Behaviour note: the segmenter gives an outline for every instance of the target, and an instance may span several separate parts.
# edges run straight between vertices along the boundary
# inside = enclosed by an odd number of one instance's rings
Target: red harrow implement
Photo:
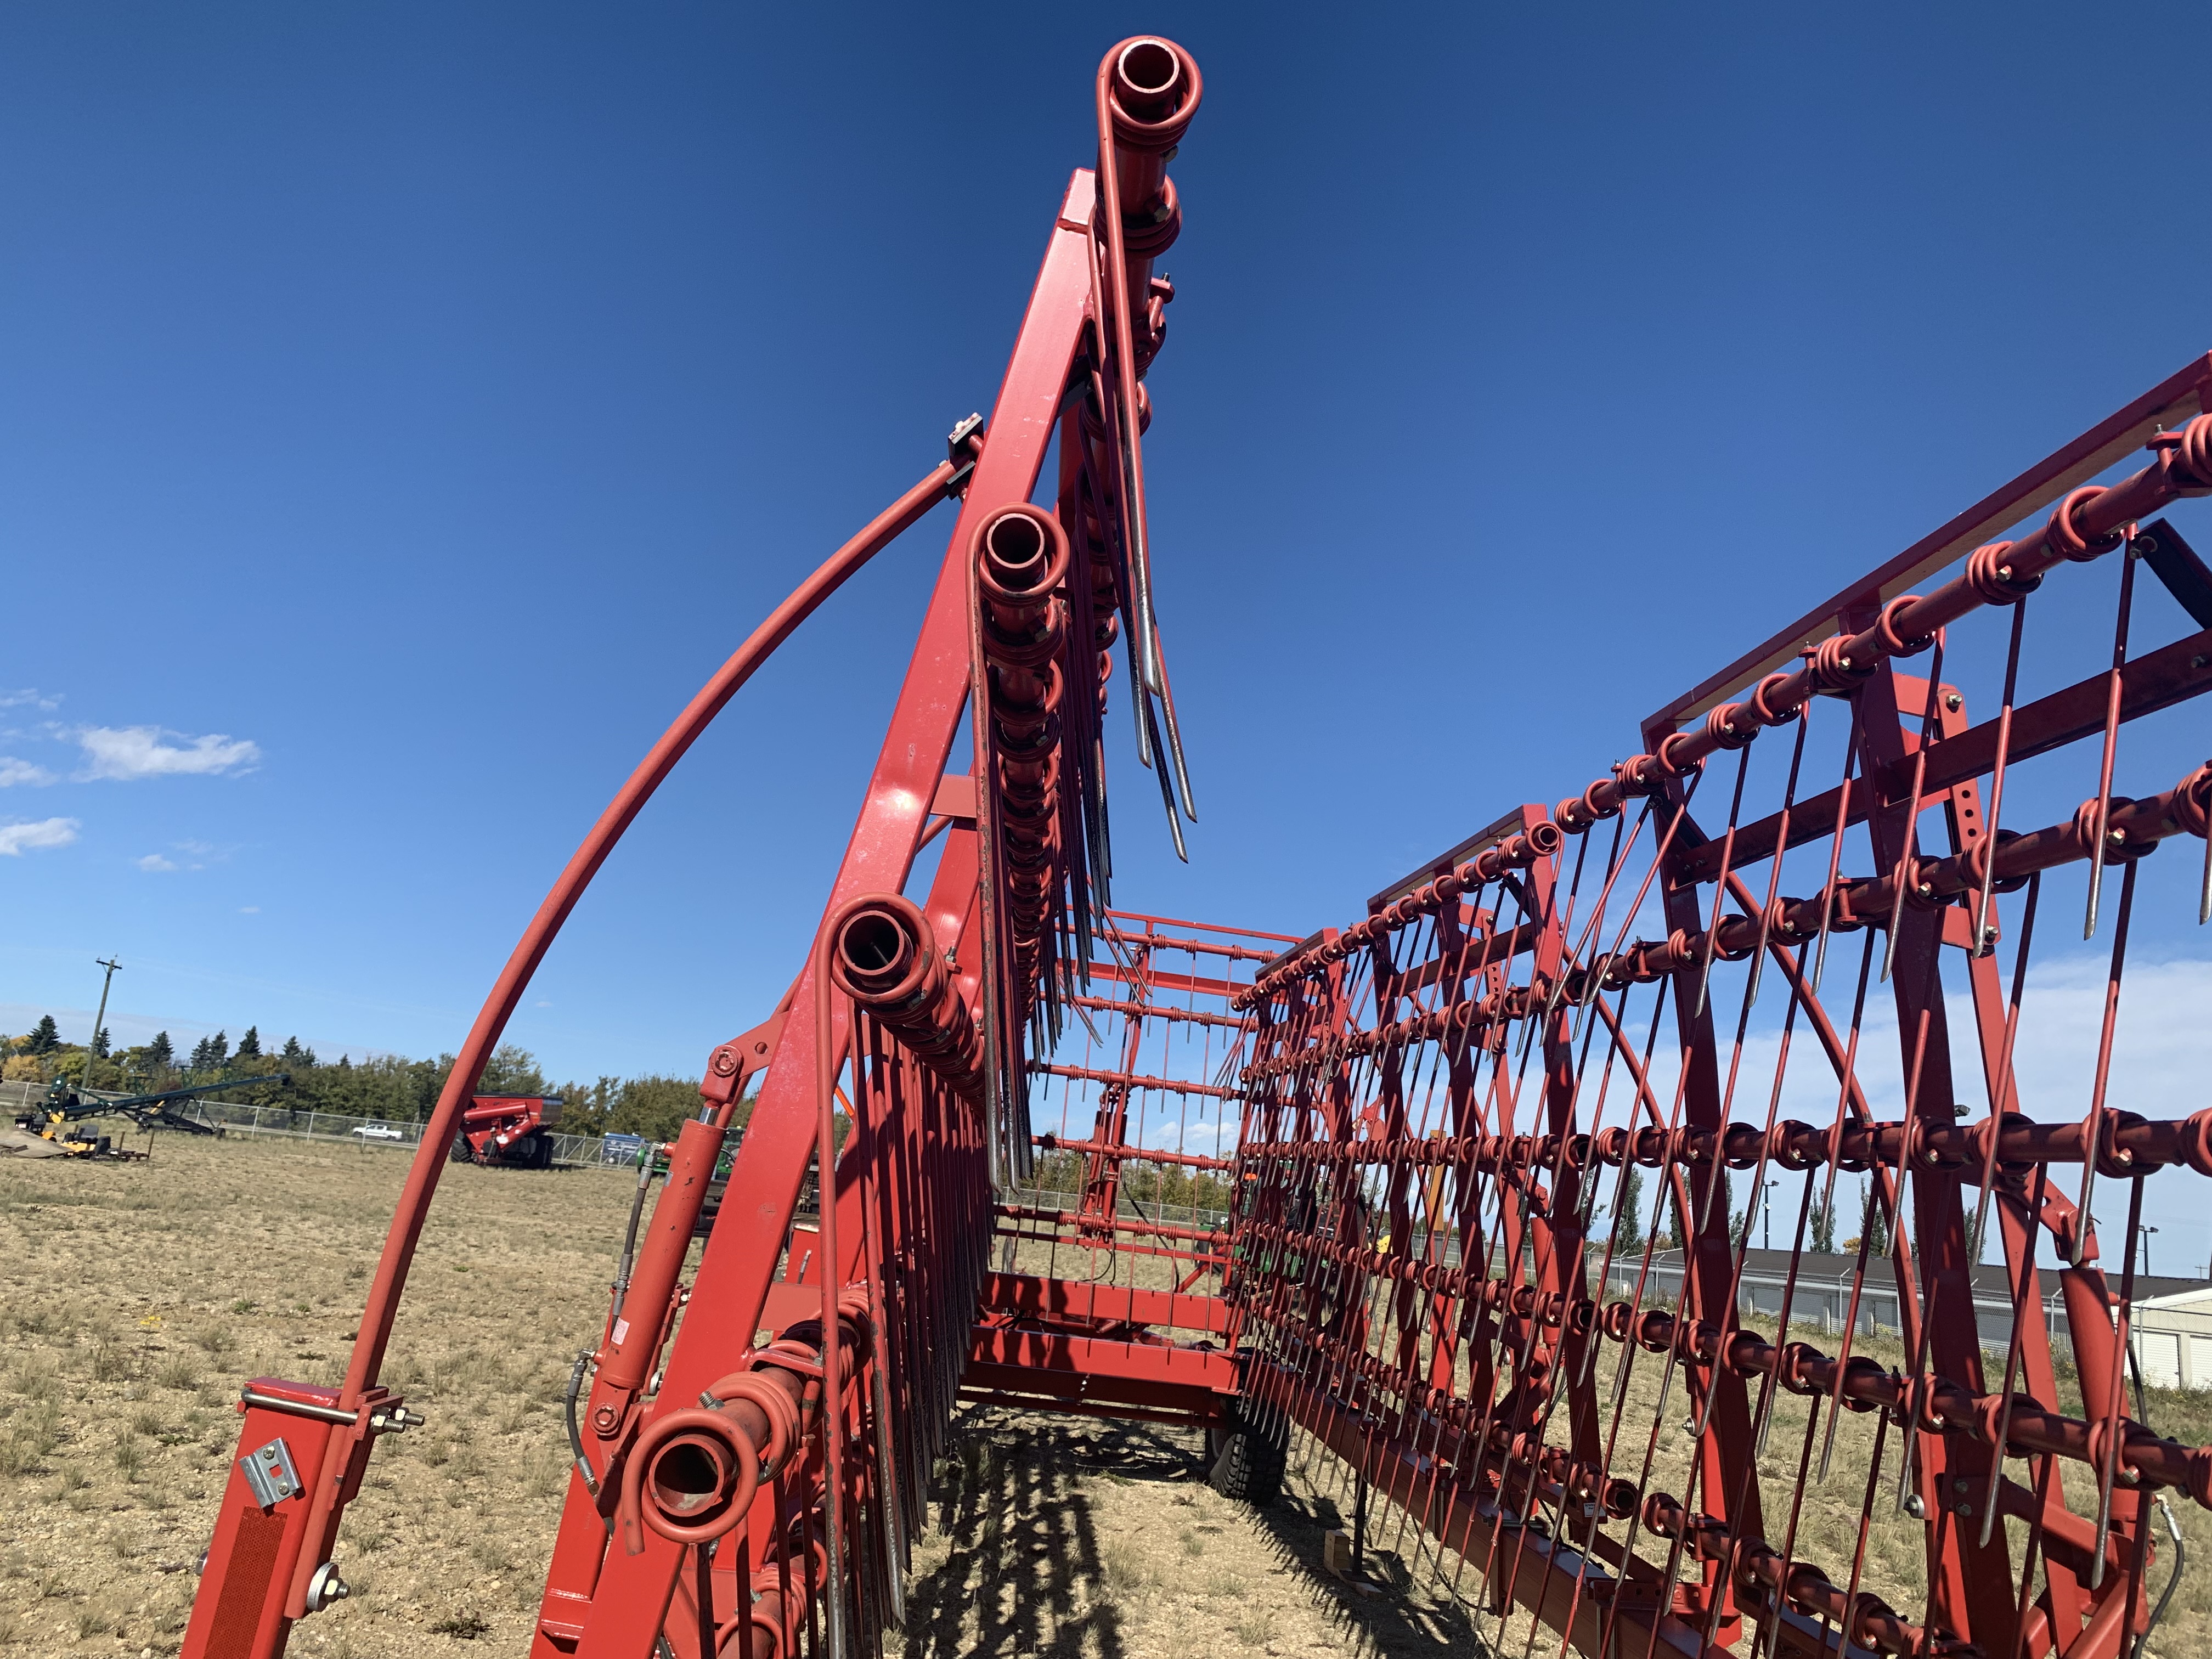
[[[422,1140],[339,1387],[257,1379],[185,1647],[185,1659],[264,1659],[344,1590],[335,1546],[377,1437],[420,1422],[376,1382],[413,1247],[481,1068],[568,910],[646,799],[762,660],[843,580],[943,499],[959,517],[848,848],[792,991],[763,1024],[716,1048],[641,1243],[568,1401],[574,1464],[532,1647],[544,1659],[873,1654],[897,1626],[930,1471],[963,1400],[1184,1425],[1207,1437],[1217,1486],[1264,1500],[1293,1458],[1484,1608],[1483,1640],[1528,1654],[2121,1656],[2152,1620],[2163,1492],[2212,1507],[2212,1452],[2157,1437],[2128,1386],[2144,1183],[2212,1176],[2212,1109],[2176,1120],[2111,1099],[2130,928],[2172,866],[2199,916],[2212,911],[2211,769],[2148,776],[2165,711],[2212,687],[2212,580],[2161,513],[2212,488],[2212,356],[2198,361],[1645,720],[1637,752],[1556,805],[1523,805],[1375,896],[1352,925],[1299,939],[1114,908],[1103,757],[1114,660],[1179,849],[1192,796],[1152,601],[1140,444],[1171,287],[1152,267],[1181,228],[1169,162],[1200,103],[1198,67],[1178,46],[1140,37],[1110,52],[1097,78],[1098,163],[1069,183],[992,417],[955,428],[948,455],[763,622],[647,756],[558,879],[477,1020]],[[2094,1066],[2064,1102],[2017,1063],[2039,1012],[2031,947],[2076,913],[2109,959]],[[687,1252],[738,1099],[761,1091],[689,1283]],[[2142,651],[2145,568],[2204,630]],[[2103,666],[2039,692],[2021,675],[2073,641]],[[1845,1196],[1863,1218],[1836,1270],[1809,1271]],[[2128,1215],[2116,1262],[2100,1255],[2091,1206]],[[1917,1573],[1868,1548],[1906,1529]],[[1962,684],[2002,686],[1972,720]],[[1030,504],[1049,459],[1054,507]]]

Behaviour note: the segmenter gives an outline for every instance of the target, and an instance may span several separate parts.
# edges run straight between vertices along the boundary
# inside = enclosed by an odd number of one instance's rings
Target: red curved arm
[[[669,772],[755,671],[816,608],[866,562],[945,498],[962,471],[949,460],[939,465],[838,550],[772,612],[702,688],[630,775],[561,872],[512,954],[464,1042],[423,1135],[389,1231],[343,1387],[341,1405],[355,1406],[377,1377],[412,1257],[459,1116],[488,1059],[544,954],[603,862]]]

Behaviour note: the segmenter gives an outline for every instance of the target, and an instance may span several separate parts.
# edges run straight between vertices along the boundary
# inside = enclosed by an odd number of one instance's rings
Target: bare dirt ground
[[[0,1655],[174,1654],[236,1440],[239,1382],[253,1374],[337,1382],[406,1160],[394,1152],[272,1139],[210,1142],[163,1135],[150,1164],[101,1166],[61,1160],[0,1166]],[[558,1401],[576,1350],[596,1340],[634,1178],[623,1170],[493,1171],[448,1167],[395,1333],[387,1376],[430,1425],[382,1441],[337,1550],[354,1597],[297,1628],[292,1651],[323,1659],[524,1656],[568,1468]],[[1362,1604],[1316,1571],[1329,1500],[1289,1496],[1264,1513],[1224,1501],[1205,1486],[1196,1435],[983,1411],[966,1415],[917,1555],[908,1652],[1135,1656],[1182,1652],[1196,1630],[1224,1653],[1346,1652],[1371,1627],[1387,1653],[1442,1653],[1454,1626],[1416,1631],[1393,1597]]]
[[[0,1167],[0,1655],[167,1655],[178,1650],[193,1581],[234,1445],[238,1382],[256,1373],[336,1382],[405,1161],[394,1152],[276,1140],[206,1142],[163,1136],[152,1164],[101,1167],[58,1160]],[[1384,1588],[1363,1595],[1321,1570],[1322,1540],[1352,1508],[1340,1464],[1295,1454],[1285,1497],[1259,1511],[1212,1493],[1192,1432],[971,1408],[963,1413],[939,1477],[910,1587],[907,1655],[1100,1659],[1323,1653],[1425,1656],[1528,1653],[1525,1625],[1480,1613],[1474,1575],[1454,1586],[1390,1510],[1370,1517],[1369,1576]],[[623,1170],[507,1172],[449,1167],[395,1335],[389,1375],[430,1425],[382,1442],[337,1552],[355,1598],[298,1627],[292,1650],[319,1659],[524,1655],[568,1471],[559,1395],[576,1351],[596,1340],[633,1178]],[[1831,1484],[1808,1501],[1802,1555],[1847,1574],[1871,1448],[1869,1419],[1844,1419]],[[1879,1501],[1868,1551],[1868,1584],[1917,1617],[1918,1528]],[[2193,1566],[2151,1651],[2171,1657],[2212,1647],[2212,1567]],[[2212,1436],[2212,1400],[2154,1394],[2151,1421],[2191,1444]],[[1786,1401],[1761,1466],[1773,1491],[1795,1472],[1802,1402]],[[1687,1439],[1670,1410],[1653,1481],[1678,1493]],[[2212,1561],[2212,1517],[2184,1501],[2175,1508],[2198,1562]],[[1644,1355],[1624,1423],[1651,1423],[1656,1362]],[[1632,1475],[1644,1453],[1641,1434],[1615,1460]]]

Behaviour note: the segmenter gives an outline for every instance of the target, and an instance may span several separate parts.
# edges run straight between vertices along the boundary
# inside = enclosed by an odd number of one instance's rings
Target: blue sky
[[[1179,868],[1126,744],[1115,758],[1121,897],[1152,908],[1303,933],[1521,799],[1556,799],[1632,750],[1642,714],[2211,344],[2201,112],[2212,15],[2184,8],[2026,15],[2022,8],[1454,9],[498,7],[15,6],[0,21],[0,143],[11,253],[0,270],[0,539],[7,579],[0,855],[0,1027],[52,1008],[82,1033],[104,954],[123,957],[110,1024],[123,1038],[225,1027],[416,1054],[453,1047],[550,878],[639,754],[751,623],[835,544],[930,465],[953,420],[989,403],[1066,173],[1089,158],[1091,73],[1106,45],[1142,27],[1181,38],[1205,68],[1207,100],[1175,169],[1187,216],[1147,455],[1164,623],[1203,815]],[[852,817],[951,518],[941,509],[830,605],[743,695],[639,823],[556,946],[512,1032],[562,1075],[685,1069],[763,1014],[793,970]],[[2185,721],[2126,753],[2122,787],[2163,787],[2204,745]],[[2187,963],[2212,954],[2169,905],[2142,923],[2144,951]],[[2212,550],[2212,514],[2177,514]]]

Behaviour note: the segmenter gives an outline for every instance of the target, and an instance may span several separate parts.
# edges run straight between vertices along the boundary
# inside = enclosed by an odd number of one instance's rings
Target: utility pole
[[[120,962],[112,959],[96,959],[96,964],[103,967],[106,971],[91,1037],[88,1041],[86,1066],[81,1089],[88,1089],[92,1086],[93,1064],[97,1056],[100,1032],[104,1025],[105,1011],[113,974],[120,969]]]

